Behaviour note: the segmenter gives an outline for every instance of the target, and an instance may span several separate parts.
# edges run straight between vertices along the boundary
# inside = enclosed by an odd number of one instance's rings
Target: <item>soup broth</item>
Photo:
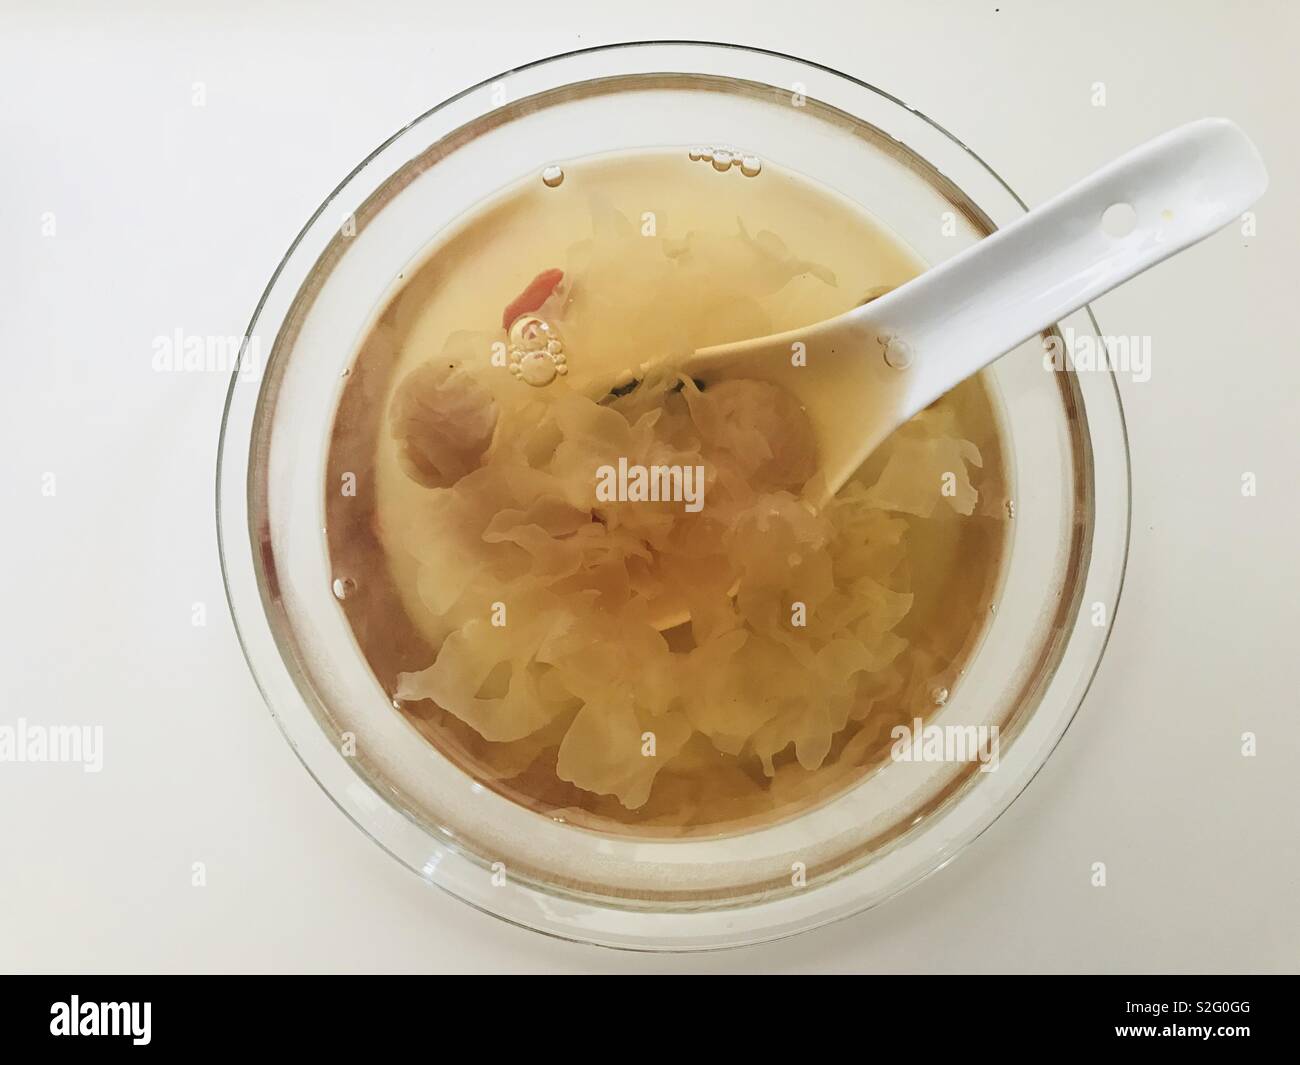
[[[955,688],[993,607],[1006,536],[1009,496],[996,405],[979,377],[964,383],[896,432],[825,507],[812,507],[818,460],[806,416],[786,392],[739,374],[700,382],[675,372],[674,361],[700,347],[798,328],[843,312],[916,276],[926,265],[859,206],[795,173],[734,151],[680,148],[570,160],[504,190],[435,241],[384,300],[343,383],[327,461],[326,529],[337,597],[376,679],[417,732],[479,783],[549,817],[600,831],[672,837],[737,831],[793,815],[836,794],[889,757],[892,729],[933,713]]]

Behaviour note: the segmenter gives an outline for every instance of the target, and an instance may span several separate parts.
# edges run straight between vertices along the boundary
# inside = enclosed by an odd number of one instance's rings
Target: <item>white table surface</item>
[[[0,764],[0,970],[606,972],[1295,970],[1300,967],[1300,829],[1297,814],[1300,487],[1296,117],[1300,7],[1291,2],[887,3],[564,3],[189,4],[1,3],[0,8],[0,351],[2,355],[0,721],[103,724],[105,768]],[[950,867],[874,912],[779,944],[699,957],[634,956],[560,943],[504,925],[426,887],[356,830],[307,777],[265,709],[245,667],[225,605],[214,539],[214,452],[226,381],[219,375],[153,373],[153,338],[174,332],[238,335],[284,248],[328,190],[380,140],[443,97],[513,65],[573,48],[620,40],[676,37],[735,41],[790,52],[857,75],[933,116],[990,162],[1031,205],[1163,128],[1209,114],[1236,119],[1259,144],[1273,178],[1252,238],[1231,229],[1093,305],[1105,332],[1153,336],[1152,379],[1121,383],[1132,441],[1135,510],[1128,582],[1111,645],[1086,706],[1045,769],[1005,816]],[[1090,886],[1093,862],[1107,863],[1107,887]],[[192,862],[206,863],[208,886],[191,887]],[[1242,732],[1257,733],[1257,756],[1240,755]],[[1257,475],[1257,496],[1242,497],[1242,473]],[[1089,101],[1096,81],[1106,82],[1107,107]],[[206,84],[206,107],[191,106],[194,82]],[[206,603],[207,625],[192,625],[194,603]],[[46,472],[56,473],[57,495],[41,494]]]

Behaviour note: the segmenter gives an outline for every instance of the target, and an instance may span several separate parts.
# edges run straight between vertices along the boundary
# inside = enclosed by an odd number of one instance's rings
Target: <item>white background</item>
[[[1296,338],[1298,6],[1290,2],[866,3],[537,2],[189,5],[0,2],[0,457],[0,723],[103,724],[106,766],[95,776],[73,766],[0,764],[0,970],[653,971],[971,971],[1296,970],[1300,965],[1297,695],[1300,359]],[[780,944],[702,957],[631,956],[556,942],[500,924],[425,886],[358,832],[307,777],[263,706],[242,659],[224,601],[214,537],[214,459],[225,381],[220,375],[153,373],[153,338],[170,333],[240,335],[272,270],[301,224],[345,173],[390,133],[449,94],[514,65],[564,50],[619,40],[675,37],[736,41],[793,53],[864,78],[932,116],[985,158],[1032,206],[1144,138],[1197,116],[1230,116],[1256,139],[1273,177],[1252,238],[1230,229],[1093,305],[1105,333],[1152,335],[1154,372],[1146,384],[1123,383],[1135,470],[1133,539],[1127,588],[1110,649],[1085,707],[1047,767],[1004,817],[951,866],[875,912]],[[192,862],[206,862],[208,886],[191,887]],[[1258,734],[1257,757],[1240,756],[1245,730]],[[1107,863],[1108,886],[1090,886],[1095,861]],[[1090,105],[1096,81],[1106,83],[1107,107]],[[206,84],[206,107],[191,106],[194,82]],[[1246,471],[1257,475],[1257,497],[1240,492]],[[207,626],[192,625],[194,603],[206,604]]]

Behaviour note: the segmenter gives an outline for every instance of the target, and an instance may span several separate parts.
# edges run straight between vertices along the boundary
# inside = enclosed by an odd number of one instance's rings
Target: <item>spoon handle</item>
[[[917,412],[1004,353],[1100,295],[1232,222],[1264,192],[1268,178],[1258,152],[1244,132],[1226,119],[1203,119],[1170,131],[1133,150],[1040,207],[906,285],[850,313],[857,325],[886,342],[886,361],[905,372],[905,417]],[[1130,226],[1120,234],[1113,222],[1115,214],[1126,215]]]

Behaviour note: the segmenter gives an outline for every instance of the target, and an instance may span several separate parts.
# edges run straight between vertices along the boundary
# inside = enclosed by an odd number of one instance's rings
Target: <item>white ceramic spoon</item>
[[[1128,153],[1015,222],[888,294],[839,316],[799,330],[698,350],[682,364],[682,372],[706,382],[732,376],[770,380],[794,394],[806,409],[816,436],[824,483],[811,501],[816,506],[834,494],[887,436],[921,410],[1002,355],[1095,298],[1232,222],[1264,192],[1268,179],[1259,153],[1244,132],[1226,119],[1203,119],[1173,130]],[[1131,217],[1131,227],[1118,236],[1102,217],[1113,207]],[[684,622],[684,614],[663,604],[659,628]]]
[[[1015,222],[888,294],[832,319],[786,333],[698,350],[686,360],[681,371],[706,382],[729,376],[761,377],[791,391],[805,406],[817,436],[826,497],[833,495],[881,442],[899,426],[992,361],[1090,301],[1234,221],[1266,190],[1267,176],[1258,152],[1244,132],[1226,119],[1203,119],[1173,130],[1133,150]],[[1103,214],[1117,205],[1131,208],[1132,226],[1121,236],[1103,229]],[[803,366],[794,357],[797,345],[803,345]]]

